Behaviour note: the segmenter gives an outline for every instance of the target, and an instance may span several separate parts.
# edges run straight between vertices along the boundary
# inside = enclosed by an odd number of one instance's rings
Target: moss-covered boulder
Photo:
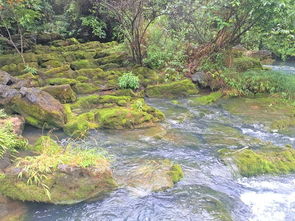
[[[83,59],[85,60],[80,60],[73,62],[72,62],[70,66],[72,70],[77,70],[90,68],[94,68],[96,67],[93,62],[89,61],[91,60]]]
[[[63,148],[59,146],[53,141],[48,138],[41,138],[42,140],[37,141],[36,151],[40,154],[16,159],[13,164],[4,170],[0,177],[0,193],[10,198],[23,201],[40,202],[58,204],[71,204],[83,201],[91,198],[100,196],[113,190],[117,186],[112,176],[112,172],[109,166],[108,160],[102,155],[93,151],[89,151],[74,149],[69,147]]]
[[[170,161],[171,160],[161,160],[147,161],[139,163],[134,169],[130,171],[126,177],[125,184],[129,188],[133,189],[133,188],[142,190],[146,192],[152,192],[162,191],[173,187],[175,183],[179,182],[184,176],[181,166]]]
[[[62,103],[71,103],[76,101],[77,99],[77,97],[75,93],[72,89],[70,85],[66,84],[68,85],[49,86],[42,88],[42,90],[48,93],[58,100]]]
[[[66,116],[64,110],[64,108],[59,101],[46,92],[40,90],[36,88],[22,88],[16,95],[12,97],[7,105],[7,109],[15,113],[17,113],[23,116],[28,124],[40,128],[61,128],[65,125],[66,121]]]
[[[193,84],[191,80],[187,79],[186,80],[178,81],[170,83],[156,85],[152,85],[147,87],[145,92],[148,97],[164,98],[166,97],[168,98],[183,97],[191,95],[195,95],[198,94],[198,90],[195,84]]]
[[[154,126],[156,123],[161,121],[165,118],[162,112],[146,104],[143,99],[133,99],[127,96],[116,96],[106,95],[102,96],[98,95],[91,95],[89,96],[79,98],[77,102],[70,105],[66,105],[66,110],[68,117],[68,123],[65,125],[64,130],[68,135],[74,136],[78,136],[87,134],[87,131],[91,129],[103,128],[114,129],[128,129],[148,127]]]
[[[269,147],[265,147],[259,150],[253,150],[247,148],[233,151],[226,149],[221,151],[224,162],[229,165],[239,173],[243,176],[249,177],[250,176],[254,176],[266,174],[271,174],[278,175],[282,174],[295,173],[295,149],[292,147],[277,147],[271,146]]]

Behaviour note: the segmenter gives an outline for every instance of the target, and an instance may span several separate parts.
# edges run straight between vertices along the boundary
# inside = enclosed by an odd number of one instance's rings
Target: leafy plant
[[[13,129],[12,124],[5,124],[5,125],[0,127],[0,160],[3,156],[3,154],[4,154],[8,151],[14,152],[18,149],[20,149],[25,148],[28,144],[26,140],[20,137],[14,133]]]
[[[125,89],[138,89],[140,85],[140,82],[138,76],[136,76],[131,72],[127,72],[129,73],[124,73],[123,76],[119,77],[118,82],[119,80],[118,84],[120,88]]]
[[[105,31],[106,27],[106,23],[100,20],[96,17],[92,16],[89,16],[85,17],[81,17],[82,25],[90,27],[92,29],[92,33],[96,36],[103,39],[106,38],[106,33]]]
[[[136,100],[135,104],[135,108],[139,111],[142,111],[144,106],[144,101],[141,99],[137,99],[139,100]]]
[[[36,75],[38,73],[37,69],[28,65],[26,65],[25,70],[24,68],[25,73],[30,73],[34,75]]]

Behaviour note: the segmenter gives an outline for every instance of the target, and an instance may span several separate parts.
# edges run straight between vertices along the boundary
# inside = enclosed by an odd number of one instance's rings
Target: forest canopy
[[[54,40],[60,37],[67,38],[73,37],[83,41],[98,40],[103,42],[116,41],[125,42],[133,62],[155,68],[166,66],[183,67],[183,63],[190,63],[189,68],[192,72],[198,67],[202,57],[217,52],[222,49],[241,44],[249,49],[268,49],[279,58],[284,59],[294,56],[295,51],[295,0],[289,0],[195,0],[73,0],[0,0],[0,49],[3,54],[8,49],[13,49],[21,55],[36,43],[45,43],[49,40]]]

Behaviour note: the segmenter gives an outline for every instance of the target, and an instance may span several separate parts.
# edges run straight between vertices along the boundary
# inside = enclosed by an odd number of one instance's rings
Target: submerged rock
[[[3,221],[22,221],[27,211],[27,207],[22,203],[17,201],[14,201],[8,198],[3,196],[0,193],[0,220]]]
[[[152,85],[147,87],[145,92],[148,97],[165,98],[183,97],[191,95],[195,95],[198,94],[198,90],[196,86],[196,85],[193,84],[191,80],[187,79],[186,80],[178,81],[170,83],[156,85]]]
[[[25,158],[17,158],[12,165],[4,169],[0,176],[0,192],[4,195],[13,199],[24,201],[41,202],[57,204],[71,204],[83,201],[91,198],[100,196],[112,190],[117,186],[112,176],[112,172],[109,166],[108,160],[100,154],[91,151],[77,150],[68,148],[64,149],[58,145],[48,137],[43,138],[37,142],[36,147],[31,147],[31,149],[37,151],[38,155],[23,157]]]
[[[295,107],[288,102],[276,97],[268,96],[258,96],[254,97],[234,98],[225,99],[222,105],[225,109],[233,114],[239,115],[248,123],[259,123],[263,124],[270,130],[278,130],[281,132],[286,132],[290,128],[295,126]]]
[[[169,160],[156,160],[154,161],[147,161],[142,164],[140,164],[130,171],[126,178],[128,179],[124,181],[127,187],[138,189],[140,189],[146,192],[151,192],[162,191],[169,188],[173,187],[175,183],[179,182],[183,177],[183,172],[181,166],[172,162]]]

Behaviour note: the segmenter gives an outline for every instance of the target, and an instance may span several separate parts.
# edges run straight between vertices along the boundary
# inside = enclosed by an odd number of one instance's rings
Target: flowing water
[[[143,192],[120,188],[103,198],[70,206],[59,206],[43,204],[28,204],[29,210],[25,220],[51,221],[56,220],[65,221],[118,220],[191,220],[195,221],[212,220],[233,220],[242,221],[247,220],[268,221],[295,220],[295,175],[273,176],[261,176],[253,178],[242,178],[231,169],[223,164],[219,157],[218,150],[225,147],[240,148],[247,146],[259,146],[258,138],[263,141],[270,141],[278,145],[292,144],[295,148],[295,133],[291,136],[268,131],[264,126],[258,123],[247,123],[240,117],[229,113],[223,107],[225,100],[210,106],[192,106],[187,98],[177,101],[153,99],[146,101],[151,105],[160,109],[166,114],[166,122],[156,128],[125,131],[115,131],[111,130],[93,131],[85,142],[85,146],[92,148],[99,146],[108,151],[110,155],[114,157],[113,168],[116,174],[122,174],[132,167],[133,162],[139,159],[161,159],[168,158],[182,165],[185,175],[183,180],[176,184],[174,188],[162,192],[152,193]],[[163,139],[158,139],[160,134]],[[27,136],[33,135],[27,132]]]

